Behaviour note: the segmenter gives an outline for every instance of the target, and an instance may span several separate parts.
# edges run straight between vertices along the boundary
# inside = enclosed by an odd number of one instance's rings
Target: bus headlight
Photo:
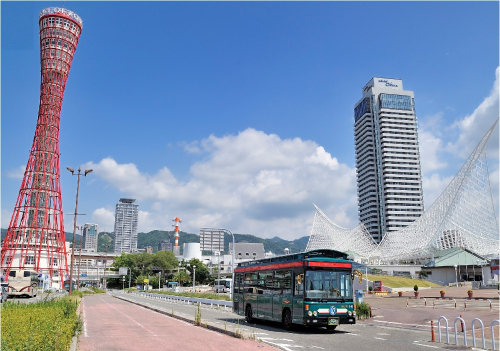
[[[352,311],[348,311],[348,315],[351,316],[352,316]]]
[[[356,311],[353,311],[353,316],[356,316]]]
[[[307,315],[308,313],[308,316],[312,316],[312,311],[308,311]]]
[[[313,314],[315,317],[316,317],[318,313],[316,312],[318,311],[314,311]]]

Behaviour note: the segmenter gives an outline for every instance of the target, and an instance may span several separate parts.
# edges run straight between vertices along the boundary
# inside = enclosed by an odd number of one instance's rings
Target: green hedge
[[[81,332],[82,320],[78,317],[76,312],[79,304],[79,300],[69,297],[65,297],[60,299],[46,300],[28,304],[11,301],[4,302],[1,315],[1,325],[2,329],[1,342],[1,350],[9,351],[13,350],[26,351],[68,351],[72,341],[72,337]]]

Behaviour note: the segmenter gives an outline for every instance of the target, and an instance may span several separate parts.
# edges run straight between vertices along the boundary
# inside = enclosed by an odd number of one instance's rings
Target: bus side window
[[[297,296],[301,296],[303,295],[304,287],[304,274],[297,274],[296,272],[295,279],[295,284],[294,295]]]
[[[15,279],[16,275],[16,271],[15,270],[11,270],[9,273],[9,277],[14,277]]]

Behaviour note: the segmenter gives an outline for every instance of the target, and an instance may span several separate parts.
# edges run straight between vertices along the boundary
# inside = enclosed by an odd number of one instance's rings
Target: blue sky
[[[101,229],[112,230],[115,204],[120,197],[133,197],[141,207],[139,230],[171,229],[171,218],[182,217],[182,229],[196,234],[201,226],[222,226],[239,233],[293,239],[310,234],[315,203],[334,221],[345,228],[357,225],[353,122],[353,106],[361,97],[361,88],[374,76],[402,78],[405,89],[414,91],[419,125],[426,208],[433,202],[498,115],[499,2],[69,2],[65,6],[83,18],[83,29],[68,79],[61,116],[60,145],[61,180],[64,212],[73,213],[77,181],[64,168],[82,165],[96,170],[81,182],[79,212],[87,214],[82,221],[98,223]],[[1,2],[2,169],[1,224],[6,229],[11,216],[34,135],[38,110],[40,78],[38,14],[46,7],[61,6],[63,2]],[[487,147],[496,207],[498,212],[498,128]],[[66,231],[71,231],[71,216],[66,216]]]

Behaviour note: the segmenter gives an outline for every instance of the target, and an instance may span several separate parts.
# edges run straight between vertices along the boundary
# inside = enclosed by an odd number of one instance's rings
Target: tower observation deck
[[[59,147],[59,136],[60,116],[65,87],[72,62],[83,26],[81,18],[75,13],[64,8],[50,7],[41,11],[39,18],[41,77],[39,112],[34,138],[18,196],[1,252],[2,274],[8,279],[11,269],[28,269],[49,275],[55,285],[60,285],[68,268],[66,254],[64,224],[60,182]]]

